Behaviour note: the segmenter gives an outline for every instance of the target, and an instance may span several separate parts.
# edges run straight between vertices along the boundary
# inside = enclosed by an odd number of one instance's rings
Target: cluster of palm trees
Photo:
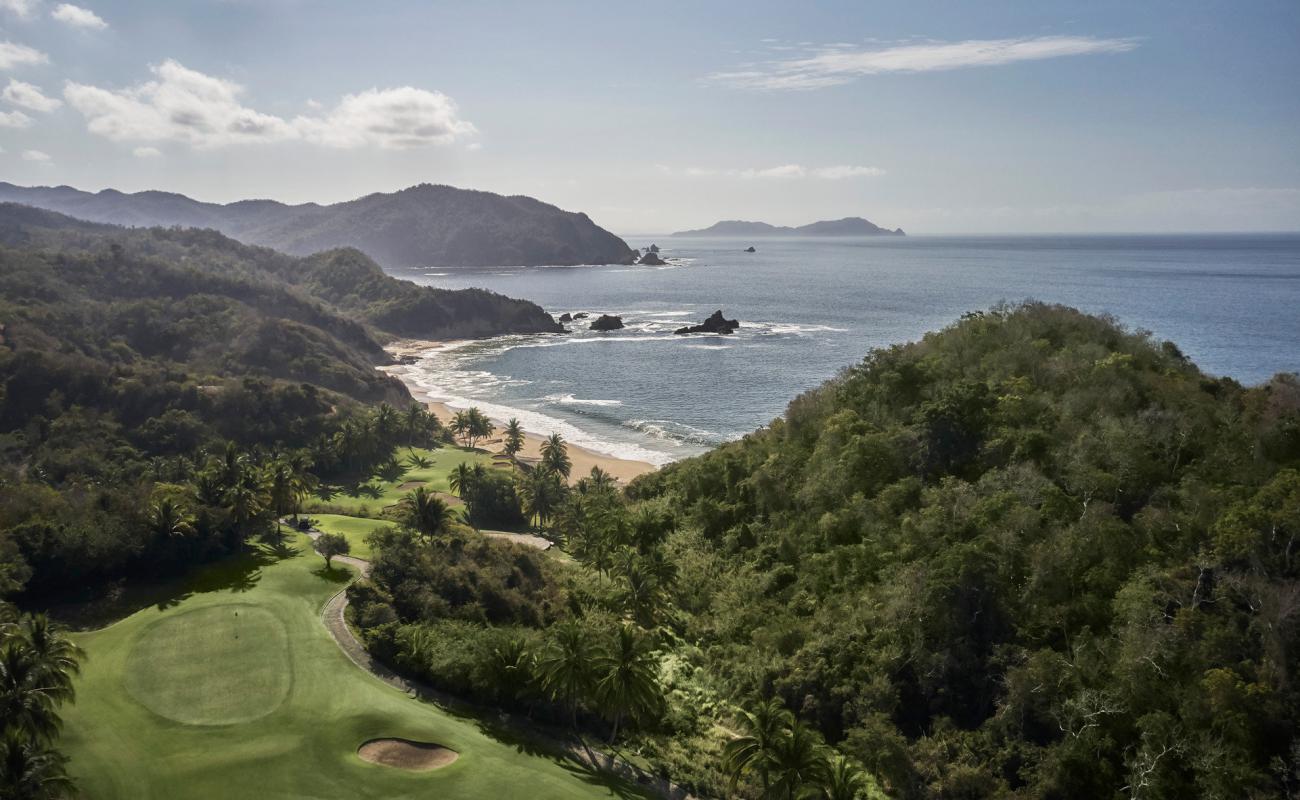
[[[424,486],[420,486],[403,498],[398,505],[399,518],[402,525],[414,532],[427,543],[448,532],[453,515],[450,505]]]
[[[476,442],[491,436],[495,429],[489,419],[475,406],[455,413],[449,427],[454,434],[462,439],[468,447],[473,448]]]
[[[567,450],[567,445],[560,434],[554,432],[543,443],[540,450],[540,462],[520,475],[518,490],[526,517],[535,521],[538,528],[545,531],[569,494],[568,480],[572,470],[572,462]]]
[[[54,748],[61,725],[59,708],[74,699],[73,676],[77,674],[84,655],[80,649],[52,626],[44,615],[28,615],[0,626],[0,797],[38,800],[70,796],[75,788],[65,771],[66,758]]]
[[[350,414],[331,434],[319,436],[309,447],[310,457],[318,474],[332,474],[338,472],[356,474],[366,471],[390,459],[394,448],[400,445],[411,447],[435,446],[444,433],[441,421],[422,404],[412,404],[402,411],[385,402],[371,410]]]
[[[734,792],[741,779],[748,777],[757,781],[765,798],[792,800],[817,796],[826,800],[856,800],[865,796],[869,780],[862,769],[826,746],[815,730],[798,720],[779,699],[772,699],[740,712],[740,733],[728,742],[723,751],[723,767],[730,780],[730,789]]]
[[[278,534],[280,518],[290,513],[297,514],[303,500],[315,490],[318,482],[310,470],[311,460],[306,453],[281,454],[262,461],[229,442],[221,455],[211,457],[195,476],[188,492],[161,489],[155,492],[155,498],[146,511],[146,524],[159,539],[190,537],[198,531],[225,528],[233,535],[236,543],[244,540],[273,514]]]

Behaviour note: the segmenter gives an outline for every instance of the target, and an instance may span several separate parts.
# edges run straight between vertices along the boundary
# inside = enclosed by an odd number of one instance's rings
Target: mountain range
[[[631,263],[637,254],[623,240],[599,226],[583,213],[568,212],[527,196],[508,196],[441,185],[422,184],[392,193],[375,193],[350,201],[326,205],[311,203],[291,205],[269,200],[247,200],[224,204],[202,202],[183,195],[159,191],[124,193],[110,188],[93,193],[69,187],[22,187],[0,181],[0,202],[20,203],[95,222],[134,227],[176,226],[214,229],[244,243],[269,247],[289,254],[303,256],[337,247],[356,247],[385,268],[514,266]]]
[[[672,236],[729,236],[744,237],[767,236],[846,236],[905,235],[901,228],[890,230],[879,226],[861,217],[847,217],[837,220],[819,221],[797,227],[775,226],[764,222],[731,220],[721,221],[703,229],[675,232]]]

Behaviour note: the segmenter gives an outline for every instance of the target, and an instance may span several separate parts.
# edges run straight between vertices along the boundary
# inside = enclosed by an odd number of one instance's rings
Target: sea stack
[[[724,317],[721,310],[717,310],[701,324],[677,329],[673,332],[677,335],[700,334],[720,334],[729,335],[741,326],[738,320],[733,319],[729,320]]]
[[[590,324],[589,329],[596,331],[610,331],[624,328],[622,317],[602,314]]]

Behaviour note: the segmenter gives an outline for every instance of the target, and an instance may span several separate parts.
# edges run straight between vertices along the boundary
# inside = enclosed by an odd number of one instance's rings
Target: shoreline
[[[615,457],[566,441],[567,450],[572,463],[570,484],[588,475],[593,467],[599,467],[610,474],[624,485],[637,476],[656,471],[658,466],[645,461]],[[458,410],[444,402],[432,399],[424,390],[405,380],[401,371],[379,368],[401,380],[416,401],[422,403],[446,425]],[[417,357],[431,349],[453,343],[453,341],[401,340],[386,345],[385,350],[396,359]],[[526,458],[539,458],[541,445],[553,431],[524,427],[525,441],[519,455]],[[494,415],[488,415],[495,428],[493,437],[479,444],[482,449],[495,453],[501,452],[503,447],[500,434],[507,421]]]

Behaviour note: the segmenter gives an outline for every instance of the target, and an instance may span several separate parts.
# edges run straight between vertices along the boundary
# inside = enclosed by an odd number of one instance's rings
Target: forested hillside
[[[332,251],[305,260],[240,244],[211,230],[129,230],[83,222],[21,205],[0,205],[0,594],[88,588],[122,576],[166,573],[238,548],[249,528],[228,510],[211,517],[202,537],[169,535],[165,518],[150,521],[149,514],[181,506],[157,506],[169,485],[192,482],[218,452],[228,462],[224,477],[234,480],[236,461],[262,477],[280,452],[297,450],[296,470],[326,474],[343,460],[353,469],[387,458],[399,435],[425,440],[437,428],[418,407],[397,427],[392,406],[376,429],[366,405],[412,403],[404,385],[374,368],[388,359],[380,343],[393,335],[456,336],[554,329],[555,323],[535,305],[486,292],[437,290],[392,279],[357,251]],[[256,480],[241,504],[253,503],[261,519],[274,510]],[[208,500],[215,508],[223,502],[210,486]]]
[[[297,256],[342,247],[356,247],[387,268],[431,266],[451,267],[631,263],[637,254],[620,238],[600,227],[583,213],[569,212],[527,196],[508,196],[441,185],[422,184],[392,193],[376,193],[342,203],[289,205],[269,200],[248,200],[227,204],[206,203],[175,193],[149,191],[130,194],[111,189],[91,194],[68,187],[22,187],[0,182],[0,202],[23,203],[92,221],[131,226],[175,226],[212,228],[246,243],[270,247]]]
[[[1049,797],[1293,797],[1300,785],[1300,696],[1295,685],[1300,659],[1300,384],[1290,375],[1253,389],[1202,374],[1175,347],[1069,309],[1033,304],[975,314],[914,344],[880,350],[829,383],[793,401],[784,417],[740,441],[635,481],[631,498],[676,508],[680,526],[665,547],[678,572],[671,595],[688,654],[722,691],[755,712],[739,730],[765,725],[763,698],[773,698],[879,777],[891,795],[906,798]],[[726,767],[756,788],[785,775],[779,741],[760,730]]]

